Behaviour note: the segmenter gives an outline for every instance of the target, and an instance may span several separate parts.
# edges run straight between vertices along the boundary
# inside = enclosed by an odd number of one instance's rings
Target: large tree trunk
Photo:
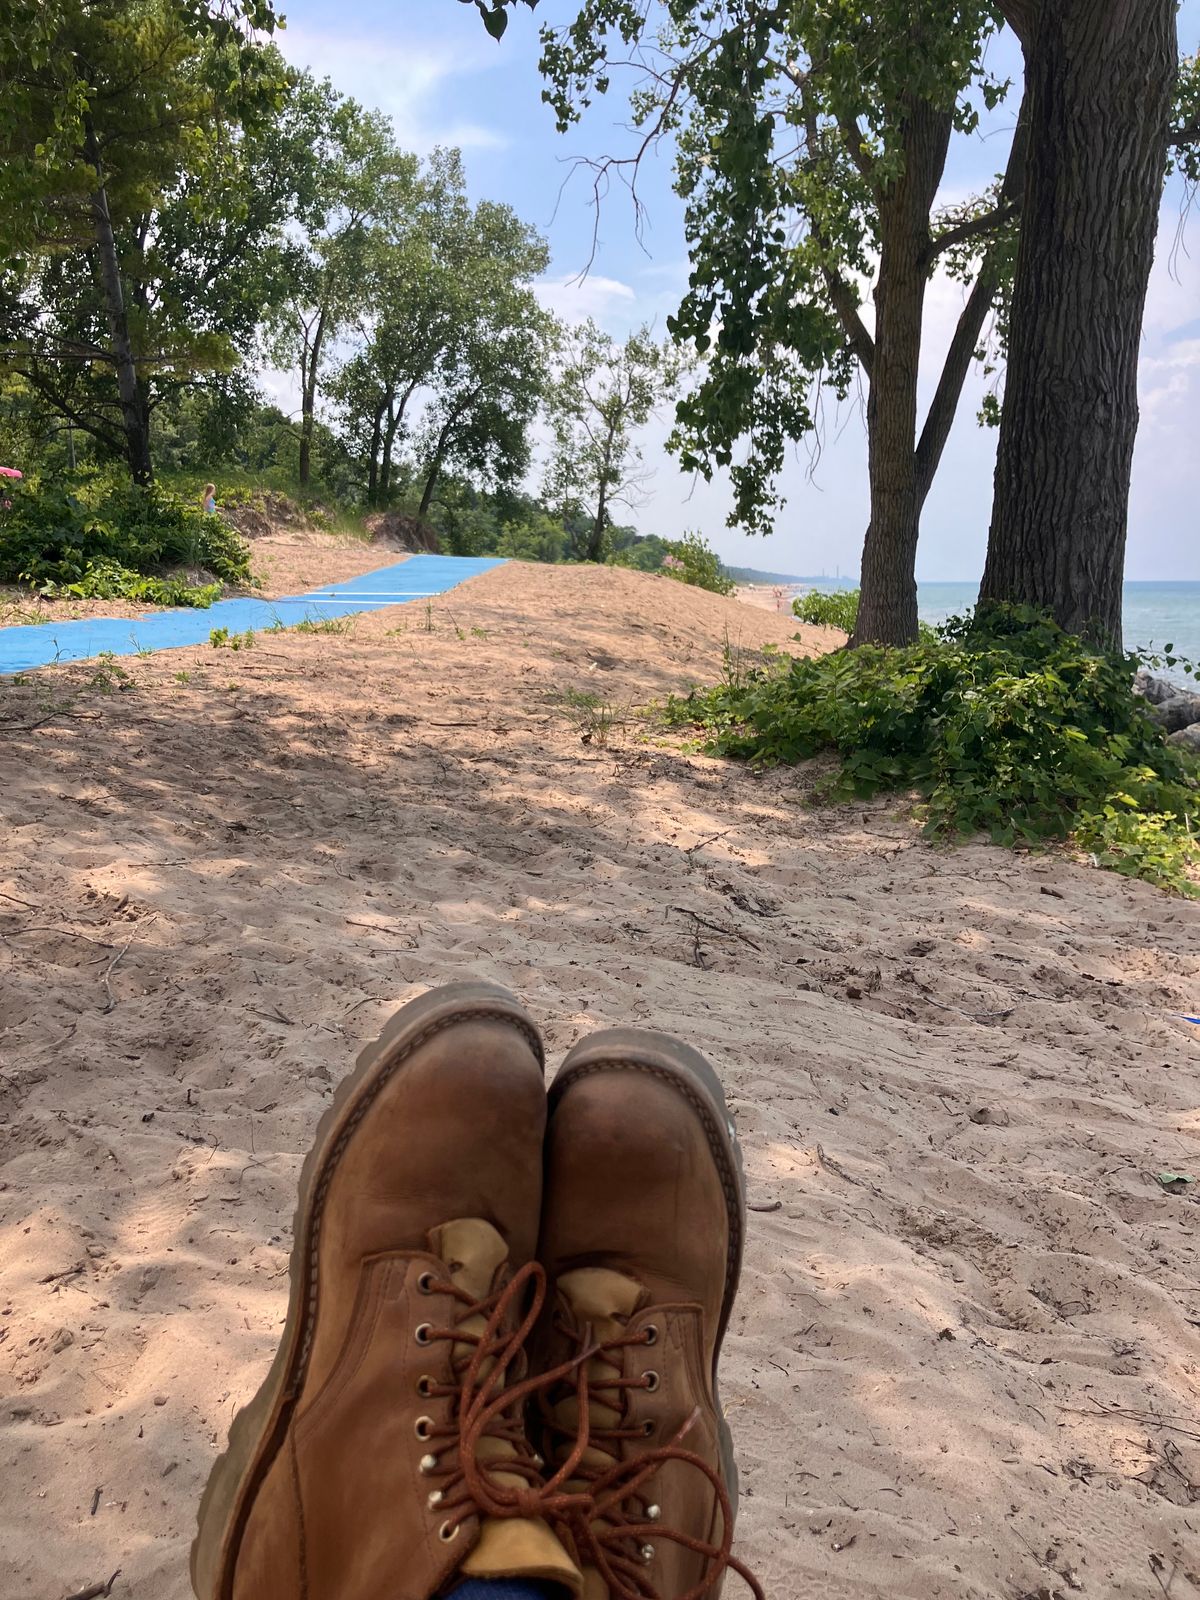
[[[995,498],[980,602],[1014,602],[1049,609],[1065,628],[1111,644],[1120,641],[1122,587],[1131,467],[1138,421],[1137,366],[1145,300],[1154,249],[1167,149],[1170,100],[1178,63],[1174,0],[1044,0],[1034,9],[1023,1],[1010,18],[1022,33],[1026,56],[1031,138],[1013,300],[1011,338],[995,480]]]
[[[132,476],[136,483],[147,485],[153,480],[148,418],[132,348],[122,279],[96,135],[89,118],[85,124],[85,157],[96,173],[96,188],[92,193],[90,207],[120,400],[127,458]]]
[[[877,329],[869,388],[867,416],[871,516],[862,559],[859,612],[851,643],[909,644],[918,636],[915,563],[922,498],[916,459],[917,395],[924,301],[928,278],[929,216],[945,164],[951,131],[951,116],[915,100],[905,121],[905,169],[880,198],[881,260],[875,293]]]

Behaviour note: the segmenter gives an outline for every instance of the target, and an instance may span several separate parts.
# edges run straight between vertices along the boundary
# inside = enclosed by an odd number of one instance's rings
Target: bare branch
[[[1200,143],[1200,119],[1173,132],[1170,142],[1171,147],[1177,149],[1185,148],[1196,143]]]

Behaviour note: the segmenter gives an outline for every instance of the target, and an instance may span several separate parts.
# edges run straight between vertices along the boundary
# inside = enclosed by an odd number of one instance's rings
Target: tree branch
[[[822,270],[830,300],[856,357],[868,379],[872,376],[875,353],[874,341],[861,318],[858,301],[851,288],[831,267],[823,265]],[[818,235],[818,241],[826,248],[824,241]]]
[[[958,323],[918,443],[915,461],[919,505],[924,503],[940,462],[982,329],[999,287],[998,254],[1000,247],[998,240],[992,245],[984,259]],[[1029,140],[1028,101],[1023,98],[1000,194],[1001,204],[997,211],[1018,206],[1015,197],[1023,188]]]
[[[969,219],[931,240],[926,257],[927,263],[931,262],[947,250],[978,236],[996,231],[1016,216],[1022,207],[1019,198],[1002,203],[991,211]]]
[[[837,120],[848,153],[855,167],[875,193],[878,189],[877,171],[875,161],[865,146],[864,138],[855,118],[840,115]]]
[[[65,418],[117,454],[121,453],[123,442],[119,434],[110,431],[95,417],[90,418],[69,406],[64,398],[51,387],[48,381],[35,371],[16,367],[17,374],[24,378],[36,392],[40,394],[57,414]]]
[[[1200,119],[1173,132],[1170,142],[1172,148],[1179,149],[1187,147],[1200,141]]]
[[[1001,0],[1000,8],[1005,20],[1017,36],[1024,49],[1031,40],[1044,0]]]
[[[848,341],[869,381],[874,365],[875,349],[874,342],[861,317],[858,300],[849,284],[824,259],[821,270],[831,302]],[[818,142],[818,131],[816,113],[808,103],[803,107],[810,160],[814,160]],[[826,259],[832,254],[828,237],[814,225],[814,236]]]
[[[957,324],[916,450],[915,463],[918,503],[923,504],[931,486],[953,423],[964,383],[972,363],[984,323],[993,303],[999,282],[991,256],[985,259]]]

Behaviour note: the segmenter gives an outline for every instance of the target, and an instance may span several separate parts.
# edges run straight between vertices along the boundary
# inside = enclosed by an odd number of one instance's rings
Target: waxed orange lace
[[[623,1348],[652,1343],[646,1330],[595,1343],[590,1326],[582,1333],[556,1317],[555,1329],[578,1344],[580,1353],[563,1367],[577,1367],[578,1431],[563,1466],[575,1462],[572,1472],[587,1485],[590,1508],[581,1516],[578,1508],[572,1505],[565,1515],[581,1562],[593,1567],[608,1587],[610,1600],[701,1600],[728,1569],[742,1578],[754,1600],[765,1600],[764,1592],[749,1568],[732,1554],[734,1518],[728,1493],[718,1471],[697,1454],[682,1448],[682,1441],[701,1415],[698,1407],[669,1442],[602,1469],[581,1460],[588,1442],[604,1454],[615,1455],[608,1446],[644,1437],[645,1429],[627,1422],[629,1391],[649,1388],[648,1378],[624,1378],[611,1356]],[[708,1480],[721,1510],[722,1539],[716,1544],[670,1528],[648,1517],[643,1487],[668,1462],[694,1469]],[[700,1582],[681,1595],[662,1596],[646,1574],[640,1541],[665,1539],[704,1557],[705,1570]],[[604,1403],[617,1412],[622,1425],[589,1429],[589,1400],[595,1391],[603,1391]],[[559,1380],[547,1373],[540,1384],[543,1423],[548,1430],[567,1439],[572,1433],[555,1420],[547,1402],[547,1390]],[[598,1382],[588,1376],[588,1363],[599,1358],[618,1375]],[[629,1547],[637,1540],[637,1554]],[[641,1515],[629,1514],[635,1506]]]
[[[582,1408],[585,1395],[582,1372],[592,1352],[586,1349],[551,1372],[508,1382],[509,1369],[522,1359],[525,1344],[545,1302],[545,1270],[535,1261],[520,1268],[499,1290],[481,1300],[449,1281],[438,1281],[438,1292],[450,1293],[465,1307],[456,1327],[428,1327],[426,1342],[446,1341],[474,1346],[469,1362],[453,1384],[432,1384],[426,1392],[432,1397],[457,1397],[456,1418],[444,1428],[431,1428],[424,1437],[434,1446],[457,1444],[458,1467],[442,1469],[437,1475],[446,1478],[439,1502],[451,1531],[472,1514],[501,1518],[545,1517],[553,1523],[587,1512],[591,1504],[589,1495],[566,1492],[561,1488],[576,1471],[588,1443],[586,1425],[556,1473],[543,1481],[540,1461],[527,1443],[523,1412],[528,1398],[547,1383],[560,1383],[575,1375]],[[515,1453],[481,1462],[477,1450],[485,1436],[510,1443]],[[461,1324],[479,1315],[487,1318],[481,1332],[468,1331]],[[532,1284],[524,1317],[514,1327],[513,1314]],[[521,1484],[496,1481],[499,1473],[524,1480]]]

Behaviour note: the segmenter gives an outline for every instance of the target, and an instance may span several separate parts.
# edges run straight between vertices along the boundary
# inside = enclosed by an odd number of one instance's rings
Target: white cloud
[[[391,118],[400,144],[423,155],[439,145],[471,149],[499,149],[509,143],[503,131],[447,114],[447,108],[462,97],[447,92],[448,80],[484,70],[495,60],[481,51],[441,48],[405,42],[391,42],[386,36],[348,31],[336,34],[303,27],[290,27],[276,36],[284,55],[293,65],[310,70],[317,78],[330,77],[337,88],[370,108],[378,108]]]
[[[546,309],[569,322],[578,322],[590,317],[603,326],[614,325],[609,331],[626,331],[639,321],[637,293],[632,286],[615,279],[598,275],[576,275],[540,279],[534,286],[538,299]]]
[[[1143,358],[1139,374],[1140,406],[1142,427],[1150,437],[1159,429],[1177,429],[1182,426],[1193,436],[1195,429],[1194,412],[1200,408],[1200,339],[1189,339],[1168,344],[1162,354]],[[1184,403],[1190,399],[1194,402],[1185,408]]]

